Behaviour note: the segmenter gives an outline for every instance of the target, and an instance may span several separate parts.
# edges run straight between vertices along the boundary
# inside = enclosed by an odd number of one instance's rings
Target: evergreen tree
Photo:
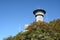
[[[34,22],[29,25],[25,30],[29,30],[27,31],[18,33],[16,36],[12,37],[11,36],[3,40],[60,40],[60,19],[58,19],[56,20],[50,21],[49,23],[45,22]]]

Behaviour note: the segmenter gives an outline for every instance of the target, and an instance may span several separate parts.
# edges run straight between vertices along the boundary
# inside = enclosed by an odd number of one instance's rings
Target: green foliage
[[[6,40],[13,40],[13,37],[11,35],[10,37],[3,39]]]
[[[27,31],[18,33],[17,35],[13,37],[9,37],[3,40],[60,40],[60,19],[56,19],[58,20],[54,20],[48,23],[44,22],[34,22],[28,26],[25,30],[29,30]]]

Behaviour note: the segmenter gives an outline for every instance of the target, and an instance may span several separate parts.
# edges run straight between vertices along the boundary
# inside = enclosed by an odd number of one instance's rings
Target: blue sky
[[[4,40],[2,39],[5,38],[11,35],[14,36],[15,35],[19,32],[20,32],[24,30],[24,26],[25,24],[29,24],[33,22],[35,20],[35,16],[33,15],[33,11],[36,9],[41,8],[45,10],[46,12],[46,13],[44,17],[44,21],[48,22],[54,19],[56,19],[60,18],[60,0],[0,0],[0,40]]]

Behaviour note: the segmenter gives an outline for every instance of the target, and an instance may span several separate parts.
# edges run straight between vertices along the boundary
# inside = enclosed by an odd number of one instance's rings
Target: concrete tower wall
[[[44,21],[43,20],[44,13],[42,12],[37,12],[36,15],[36,22],[40,21]]]
[[[41,21],[43,21],[44,16],[46,12],[44,11],[46,10],[40,9],[36,9],[38,10],[34,10],[33,13],[35,15],[36,19],[35,18],[36,22]]]
[[[44,16],[44,13],[42,12],[38,12],[34,15],[39,15],[39,14]]]
[[[43,17],[41,16],[37,16],[36,18],[36,22],[41,21],[43,21]]]

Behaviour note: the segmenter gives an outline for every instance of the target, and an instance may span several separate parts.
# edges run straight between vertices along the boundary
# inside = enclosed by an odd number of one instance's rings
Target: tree
[[[13,40],[13,37],[11,35],[10,37],[3,39],[6,40]]]
[[[29,30],[24,32],[19,32],[16,36],[12,37],[9,37],[5,40],[60,40],[60,19],[58,19],[56,20],[50,21],[49,23],[45,22],[39,22],[41,21],[37,22],[34,22],[29,25],[25,30]]]

